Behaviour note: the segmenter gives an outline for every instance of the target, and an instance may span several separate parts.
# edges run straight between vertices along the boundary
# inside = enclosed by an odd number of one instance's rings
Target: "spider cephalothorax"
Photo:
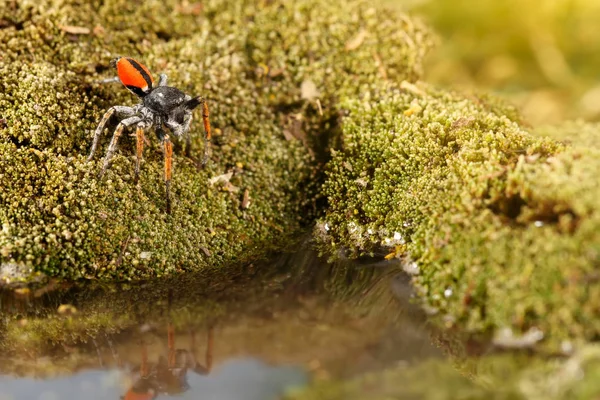
[[[130,126],[136,126],[136,154],[135,177],[136,183],[139,177],[140,161],[142,157],[144,141],[144,131],[153,127],[158,138],[163,143],[164,157],[164,175],[165,179],[167,212],[171,211],[170,185],[172,170],[172,156],[173,152],[171,139],[165,128],[169,129],[176,137],[186,136],[188,151],[190,139],[189,132],[193,110],[202,104],[202,115],[205,133],[205,150],[202,164],[206,163],[208,155],[208,141],[211,136],[208,105],[202,97],[191,97],[175,87],[167,86],[167,78],[166,74],[160,74],[157,86],[148,69],[142,64],[132,58],[122,57],[114,60],[110,63],[117,69],[117,77],[108,81],[118,80],[128,89],[140,98],[141,102],[134,106],[113,106],[104,115],[95,131],[91,151],[87,161],[92,159],[97,147],[100,136],[111,117],[115,114],[120,120],[115,130],[107,151],[100,177],[103,176],[116,149],[118,140],[124,129]]]

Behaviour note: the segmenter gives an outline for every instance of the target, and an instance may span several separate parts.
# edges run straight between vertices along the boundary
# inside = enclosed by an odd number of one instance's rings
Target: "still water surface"
[[[0,372],[0,399],[136,399],[169,398],[231,400],[277,399],[316,380],[349,379],[362,374],[426,359],[443,357],[441,351],[431,343],[429,326],[422,315],[408,300],[410,292],[407,280],[393,264],[325,264],[310,250],[302,250],[295,254],[281,256],[270,262],[247,266],[229,272],[216,271],[188,275],[151,282],[108,285],[91,283],[71,285],[54,283],[29,290],[3,290],[0,294],[2,313]]]

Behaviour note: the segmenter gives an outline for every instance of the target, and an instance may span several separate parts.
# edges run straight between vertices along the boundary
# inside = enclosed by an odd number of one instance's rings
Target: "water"
[[[315,381],[349,379],[362,374],[433,358],[443,358],[442,352],[431,343],[431,330],[423,315],[409,302],[410,286],[397,265],[381,263],[372,265],[355,263],[329,265],[320,261],[311,250],[304,249],[293,255],[283,255],[267,263],[246,266],[227,271],[208,271],[152,282],[107,285],[98,283],[72,284],[50,283],[44,287],[0,292],[2,314],[0,336],[0,399],[138,399],[167,398],[231,400],[277,399],[286,393]]]
[[[208,376],[204,376],[188,372],[186,379],[189,389],[179,395],[162,393],[161,398],[176,397],[180,399],[199,399],[258,400],[275,398],[287,388],[305,385],[309,377],[302,368],[293,366],[270,366],[259,360],[248,358],[227,360]],[[3,393],[0,397],[3,400],[31,399],[48,400],[71,399],[101,400],[106,399],[118,399],[127,394],[133,384],[128,373],[121,369],[91,369],[75,372],[70,375],[55,377],[42,380],[28,377],[14,378],[4,376],[0,378],[0,385]]]

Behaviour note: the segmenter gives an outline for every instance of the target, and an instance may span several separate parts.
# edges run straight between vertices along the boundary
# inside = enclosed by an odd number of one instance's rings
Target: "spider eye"
[[[151,92],[153,88],[154,81],[148,68],[134,59],[127,57],[123,57],[116,60],[116,65],[118,77],[125,87],[138,96],[143,97]]]

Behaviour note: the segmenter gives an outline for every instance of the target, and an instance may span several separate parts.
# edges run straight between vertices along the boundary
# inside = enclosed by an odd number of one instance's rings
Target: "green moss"
[[[367,1],[322,4],[314,0],[243,3],[212,1],[198,7],[174,1],[152,1],[139,4],[120,0],[97,3],[69,1],[57,5],[53,2],[4,2],[0,7],[0,179],[3,189],[0,194],[0,265],[16,265],[21,269],[33,268],[52,276],[105,279],[137,279],[251,260],[290,241],[312,218],[319,179],[318,160],[338,128],[339,95],[356,95],[382,79],[414,79],[420,75],[422,56],[431,45],[427,31],[416,21],[395,13],[373,8]],[[154,73],[167,72],[170,83],[192,94],[203,94],[209,99],[214,135],[212,156],[207,167],[198,172],[193,162],[176,151],[173,183],[174,213],[166,216],[160,146],[149,133],[152,145],[146,148],[140,185],[133,184],[133,140],[123,137],[113,164],[103,180],[96,179],[108,137],[93,163],[85,164],[93,130],[104,112],[112,104],[130,105],[136,101],[121,85],[99,85],[96,81],[113,75],[108,69],[109,60],[118,54],[140,58]],[[202,152],[202,129],[197,117],[192,129],[194,151]],[[209,179],[232,171],[231,185],[209,184]],[[242,199],[247,189],[251,202],[249,208],[242,208]],[[89,33],[75,34],[73,27],[89,29]]]
[[[521,107],[528,120],[534,123],[560,123],[566,118],[581,117],[596,120],[600,117],[599,96],[597,72],[600,67],[600,39],[596,22],[600,16],[600,4],[594,0],[557,0],[551,3],[540,1],[531,1],[524,4],[516,0],[501,1],[485,0],[476,3],[466,0],[433,0],[425,2],[414,2],[414,11],[423,14],[444,39],[426,67],[426,80],[433,83],[474,87],[480,90],[493,90]],[[399,3],[389,0],[390,5]]]
[[[563,341],[596,338],[600,332],[596,307],[600,290],[594,277],[600,254],[597,177],[600,172],[598,126],[582,124],[543,130],[557,137],[572,137],[570,146],[529,133],[517,122],[507,118],[502,105],[490,104],[488,100],[439,91],[424,85],[406,85],[404,90],[391,89],[384,94],[370,92],[363,101],[350,100],[345,103],[350,115],[343,125],[344,148],[333,155],[324,191],[329,201],[329,209],[316,230],[326,251],[334,255],[344,254],[354,257],[381,251],[404,261],[407,271],[415,273],[413,281],[419,297],[428,310],[439,315],[448,326],[458,324],[470,332],[490,332],[507,327],[515,334],[524,333],[533,328],[541,330],[551,348],[557,350]]]

